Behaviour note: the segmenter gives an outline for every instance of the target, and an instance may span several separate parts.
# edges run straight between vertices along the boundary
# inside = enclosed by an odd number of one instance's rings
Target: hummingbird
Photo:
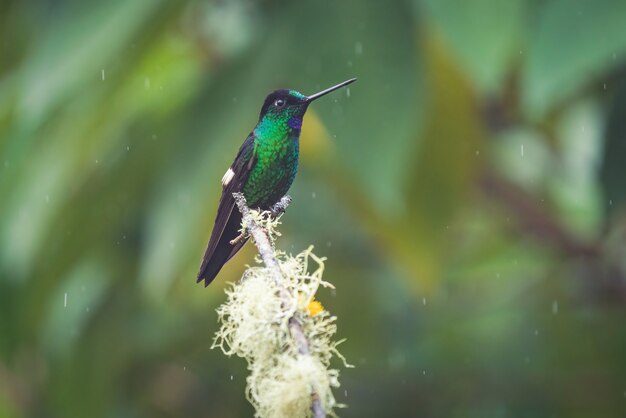
[[[293,182],[297,172],[299,156],[299,141],[303,118],[308,107],[313,101],[353,82],[357,79],[353,78],[308,96],[294,90],[282,89],[274,91],[267,96],[262,106],[257,124],[241,146],[233,162],[222,178],[222,192],[213,228],[197,278],[198,283],[203,280],[206,288],[214,279],[224,264],[234,256],[247,241],[246,237],[239,237],[242,216],[235,204],[233,193],[243,193],[249,207],[267,211],[286,194]]]

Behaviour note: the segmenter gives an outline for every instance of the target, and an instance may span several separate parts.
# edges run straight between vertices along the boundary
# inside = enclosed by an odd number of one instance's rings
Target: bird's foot
[[[247,238],[247,234],[244,232],[246,231],[242,231],[237,237],[230,241],[231,246],[232,245],[235,245],[240,242]]]
[[[289,195],[285,195],[275,204],[271,207],[270,207],[269,211],[272,217],[275,218],[279,216],[285,212],[290,203],[291,203],[292,199]]]

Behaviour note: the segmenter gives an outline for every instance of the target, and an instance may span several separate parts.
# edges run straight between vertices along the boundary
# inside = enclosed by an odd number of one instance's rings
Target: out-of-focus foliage
[[[209,289],[195,284],[195,274],[210,231],[220,191],[219,180],[255,121],[265,93],[282,86],[309,93],[356,75],[360,81],[312,105],[303,127],[301,169],[291,193],[295,200],[284,218],[282,245],[294,253],[314,242],[317,253],[328,257],[326,276],[338,288],[319,297],[337,317],[343,354],[358,367],[345,371],[337,401],[349,404],[341,416],[506,417],[620,417],[626,415],[626,29],[626,3],[621,0],[319,1],[87,1],[7,0],[0,5],[0,417],[250,417],[252,410],[243,397],[245,371],[242,362],[209,350],[226,281],[237,281],[254,251],[249,248],[230,262]]]

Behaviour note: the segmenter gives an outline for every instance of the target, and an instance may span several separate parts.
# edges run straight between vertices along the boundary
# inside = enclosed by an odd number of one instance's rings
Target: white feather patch
[[[235,173],[234,172],[232,169],[233,168],[229,168],[224,175],[221,181],[223,186],[226,187],[230,182],[233,178]]]

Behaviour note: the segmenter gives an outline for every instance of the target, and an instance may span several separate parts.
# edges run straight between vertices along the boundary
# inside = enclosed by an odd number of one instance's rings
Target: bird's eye
[[[279,108],[283,107],[286,103],[286,101],[282,99],[278,99],[274,102],[274,106],[278,108]]]

